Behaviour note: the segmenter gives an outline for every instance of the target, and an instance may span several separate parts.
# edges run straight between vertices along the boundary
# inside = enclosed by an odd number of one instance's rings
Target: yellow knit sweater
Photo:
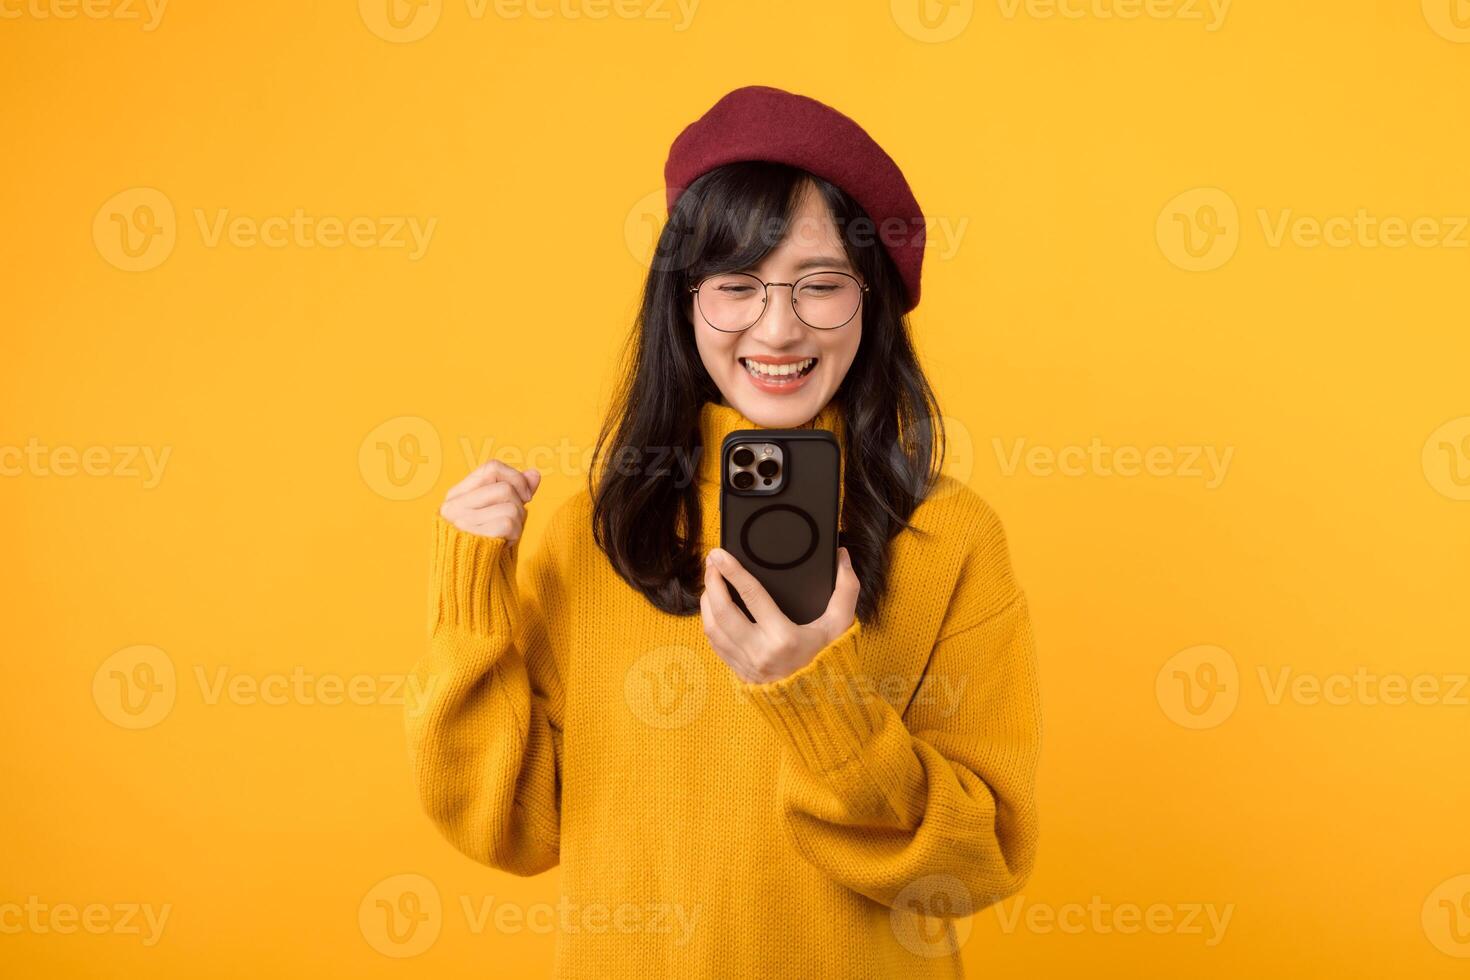
[[[412,764],[424,807],[450,843],[479,862],[522,876],[560,867],[555,977],[818,977],[958,977],[967,915],[1018,890],[1032,869],[1037,842],[1034,782],[1040,739],[1036,662],[1025,597],[1014,581],[1003,529],[992,510],[965,486],[946,477],[912,515],[924,535],[905,530],[892,545],[890,586],[880,627],[855,624],[791,676],[757,686],[740,681],[707,644],[700,617],[663,614],[619,578],[591,538],[590,498],[584,489],[554,511],[536,553],[518,559],[520,546],[464,533],[436,517],[427,653],[415,669],[431,699],[407,718]],[[732,407],[705,403],[698,466],[705,551],[718,544],[718,449],[728,431],[757,427]],[[831,404],[812,423],[841,433],[841,419]]]

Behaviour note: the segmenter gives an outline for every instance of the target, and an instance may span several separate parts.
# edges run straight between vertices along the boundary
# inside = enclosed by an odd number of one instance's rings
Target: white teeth
[[[747,359],[742,362],[748,371],[755,375],[770,378],[780,378],[799,375],[814,363],[815,358],[808,358],[801,361],[778,365],[767,364]]]

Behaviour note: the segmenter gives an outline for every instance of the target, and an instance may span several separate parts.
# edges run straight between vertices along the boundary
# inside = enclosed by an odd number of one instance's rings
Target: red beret
[[[883,149],[851,118],[815,99],[767,86],[746,86],[727,93],[700,118],[686,127],[673,142],[665,167],[667,202],[671,214],[680,195],[698,176],[727,163],[751,160],[771,161],[796,166],[837,185],[859,202],[873,223],[872,228],[851,230],[854,238],[862,234],[883,244],[900,272],[907,294],[906,313],[918,304],[926,228],[924,216],[901,170]]]

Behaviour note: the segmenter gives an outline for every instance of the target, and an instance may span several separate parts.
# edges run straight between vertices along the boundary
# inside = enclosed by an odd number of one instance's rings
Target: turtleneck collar
[[[702,443],[699,456],[698,477],[701,482],[718,486],[720,482],[720,450],[723,440],[729,433],[743,429],[757,429],[770,428],[753,422],[732,406],[706,401],[701,405],[699,422]],[[819,428],[834,432],[840,449],[845,449],[842,414],[835,401],[829,401],[814,418],[803,424],[791,427],[808,429]]]

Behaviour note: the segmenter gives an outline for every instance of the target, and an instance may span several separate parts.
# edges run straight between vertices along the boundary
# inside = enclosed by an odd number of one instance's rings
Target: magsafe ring
[[[790,504],[779,503],[766,506],[752,513],[742,526],[740,533],[740,542],[744,554],[752,560],[763,567],[774,570],[781,570],[797,567],[807,560],[816,550],[820,537],[820,531],[814,519],[804,510]],[[767,561],[752,548],[749,538],[750,528],[764,516],[777,511],[794,513],[804,521],[809,531],[809,539],[805,550],[797,558],[787,561],[775,562]]]

